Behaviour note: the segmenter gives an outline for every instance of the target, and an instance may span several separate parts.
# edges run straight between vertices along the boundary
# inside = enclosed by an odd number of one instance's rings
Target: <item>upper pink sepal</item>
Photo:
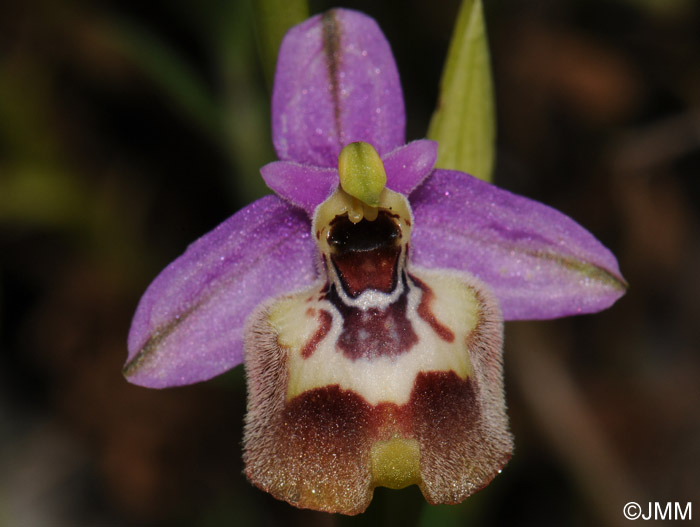
[[[345,144],[357,141],[371,143],[381,156],[405,143],[405,122],[403,98],[397,69],[388,43],[374,20],[359,12],[342,9],[334,9],[292,28],[284,38],[279,53],[272,100],[272,121],[273,141],[279,159],[324,167],[336,167],[338,155]]]

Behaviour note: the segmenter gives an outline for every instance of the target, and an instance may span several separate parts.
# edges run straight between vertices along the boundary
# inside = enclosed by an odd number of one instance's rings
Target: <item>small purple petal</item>
[[[267,298],[290,292],[312,283],[316,275],[316,247],[310,236],[310,224],[306,215],[275,196],[267,196],[246,207],[188,247],[185,253],[163,270],[149,287],[140,302],[133,320],[128,340],[129,355],[124,372],[131,383],[156,388],[183,385],[208,379],[242,363],[242,335],[246,318],[259,303]]]
[[[343,146],[351,142],[364,141],[372,144],[381,156],[404,143],[405,119],[402,93],[397,69],[388,43],[374,20],[358,12],[341,9],[336,9],[314,17],[291,29],[284,38],[279,54],[272,101],[272,122],[274,146],[280,159],[325,167],[336,167],[338,155]]]
[[[412,242],[414,263],[422,266],[461,269],[472,273],[491,286],[500,302],[505,319],[543,319],[582,313],[591,313],[607,308],[625,292],[626,284],[620,273],[615,257],[587,231],[565,215],[543,204],[515,195],[460,172],[436,170],[430,178],[410,196],[415,220]]]
[[[436,162],[438,146],[437,142],[429,140],[417,140],[400,147],[382,157],[387,177],[387,187],[392,190],[406,195],[410,194],[432,171]]]
[[[278,161],[266,165],[260,169],[262,176],[268,187],[295,206],[303,208],[311,217],[317,205],[326,200],[339,184],[338,170],[334,168],[324,168],[301,164],[289,161]]]

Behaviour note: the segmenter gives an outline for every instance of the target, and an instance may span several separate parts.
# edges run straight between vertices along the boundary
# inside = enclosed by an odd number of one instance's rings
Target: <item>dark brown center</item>
[[[388,293],[396,287],[398,271],[397,266],[401,248],[400,244],[401,232],[395,221],[395,216],[385,211],[381,211],[375,221],[362,220],[356,224],[351,222],[346,215],[335,218],[331,223],[327,238],[331,251],[330,258],[337,272],[345,292],[353,298],[358,296],[368,288]]]

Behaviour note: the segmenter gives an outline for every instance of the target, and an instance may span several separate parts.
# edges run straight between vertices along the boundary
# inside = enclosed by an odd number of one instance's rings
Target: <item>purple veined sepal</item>
[[[311,218],[317,206],[327,199],[337,187],[339,181],[337,168],[326,168],[289,161],[276,161],[261,167],[261,175],[269,187],[291,204],[304,209]],[[437,142],[423,139],[414,141],[393,150],[382,157],[387,179],[387,188],[406,195],[414,189],[431,174],[437,158]]]
[[[273,142],[280,160],[291,161],[321,167],[335,168],[341,148],[351,142],[364,141],[374,145],[381,156],[405,144],[405,117],[402,91],[397,69],[388,43],[374,20],[359,12],[343,9],[333,9],[292,28],[284,38],[279,53],[272,100],[272,119]]]
[[[590,233],[566,215],[541,203],[516,195],[458,171],[435,170],[432,176],[410,196],[416,223],[412,243],[414,261],[422,266],[465,270],[475,275],[491,287],[499,301],[505,320],[532,319],[545,319],[600,311],[608,307],[624,294],[627,286],[613,254]]]
[[[123,371],[131,383],[154,388],[184,385],[209,379],[239,365],[243,359],[243,332],[246,319],[258,304],[265,300],[307,286],[316,280],[317,258],[315,245],[310,236],[310,223],[306,214],[275,196],[266,196],[244,208],[189,246],[185,253],[165,268],[151,284],[143,296],[135,313],[128,339],[128,359]]]

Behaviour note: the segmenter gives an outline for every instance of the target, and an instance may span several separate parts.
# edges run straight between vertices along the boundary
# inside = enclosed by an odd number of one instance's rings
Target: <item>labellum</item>
[[[502,389],[502,316],[490,290],[471,275],[451,270],[423,269],[410,265],[411,208],[405,197],[384,187],[386,180],[381,160],[372,146],[364,142],[347,145],[339,156],[340,187],[315,211],[312,228],[322,259],[320,280],[311,288],[264,303],[251,317],[244,340],[249,395],[245,434],[246,475],[255,485],[296,506],[349,514],[363,512],[370,503],[375,486],[400,488],[417,483],[429,503],[457,503],[489,483],[511,456],[512,440],[508,431]]]

